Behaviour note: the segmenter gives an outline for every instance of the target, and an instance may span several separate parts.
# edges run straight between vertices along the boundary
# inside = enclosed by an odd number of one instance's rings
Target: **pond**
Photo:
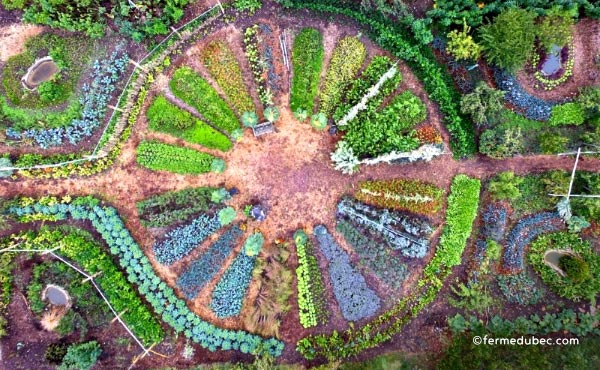
[[[29,69],[26,75],[22,79],[23,83],[26,87],[30,89],[34,89],[42,83],[50,80],[58,71],[58,67],[50,57],[45,57],[36,61]]]
[[[546,55],[546,59],[541,67],[541,71],[544,75],[549,76],[557,72],[561,67],[561,52],[562,48],[555,44],[552,47],[550,52]]]
[[[48,299],[51,304],[57,306],[64,306],[68,305],[69,301],[69,297],[66,291],[58,286],[52,285],[48,285],[44,291],[44,297]]]

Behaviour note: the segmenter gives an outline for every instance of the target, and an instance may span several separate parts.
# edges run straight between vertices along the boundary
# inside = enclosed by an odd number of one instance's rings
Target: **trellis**
[[[220,1],[218,0],[216,4],[207,10],[178,28],[171,28],[172,32],[168,35],[148,53],[138,61],[130,59],[130,63],[134,65],[134,68],[126,82],[124,87],[117,101],[113,106],[109,106],[112,112],[103,130],[99,140],[91,155],[83,156],[82,158],[56,163],[42,165],[38,165],[18,167],[0,167],[0,171],[14,171],[53,168],[60,167],[81,162],[90,162],[107,156],[108,152],[101,150],[99,154],[100,146],[114,118],[117,111],[122,112],[118,107],[126,94],[133,77],[138,69],[146,72],[143,63],[159,49],[164,44],[170,40],[175,34],[181,39],[181,31],[189,25],[213,11],[214,9],[219,8],[220,12],[217,17],[224,15],[224,9]],[[113,142],[112,138],[105,143]],[[117,133],[116,129],[113,133]]]
[[[581,154],[600,154],[600,152],[586,151],[581,151],[581,148],[578,148],[577,152],[573,152],[561,153],[557,156],[576,155],[574,165],[572,171],[569,185],[567,194],[558,194],[552,193],[548,194],[549,196],[566,198],[568,203],[569,198],[573,197],[588,198],[600,198],[600,195],[575,194],[571,194],[576,172],[579,161]]]

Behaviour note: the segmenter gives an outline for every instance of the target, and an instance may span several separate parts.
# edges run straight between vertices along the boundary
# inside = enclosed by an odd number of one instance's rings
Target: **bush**
[[[549,120],[549,124],[553,126],[566,125],[581,125],[585,121],[584,110],[581,104],[575,103],[564,103],[566,104],[557,105],[552,108],[552,112]]]
[[[340,102],[346,89],[349,87],[362,65],[366,56],[366,47],[355,37],[346,37],[339,41],[334,49],[327,73],[321,90],[319,111],[329,118],[332,115],[336,107]]]
[[[541,20],[537,25],[536,34],[541,45],[546,51],[550,51],[553,45],[561,47],[565,46],[569,41],[571,37],[572,27],[574,23],[572,16],[569,12],[559,10],[559,8],[553,8],[548,11],[546,16],[542,17]]]
[[[328,269],[331,282],[333,287],[334,295],[344,317],[348,321],[357,321],[373,315],[380,307],[380,300],[373,290],[368,287],[364,278],[351,264],[349,257],[339,246],[323,225],[315,226],[314,233],[319,243],[320,249],[325,256],[328,262]]]
[[[515,200],[521,196],[519,189],[519,185],[523,182],[522,178],[515,176],[514,172],[503,172],[497,175],[490,183],[488,189],[492,195],[496,199],[502,199]]]
[[[437,213],[441,208],[442,204],[443,190],[431,184],[410,180],[399,180],[388,180],[366,181],[359,184],[359,188],[355,194],[356,199],[364,203],[379,207],[412,212],[419,214],[430,215]]]
[[[596,116],[600,114],[600,87],[587,86],[580,89],[578,96],[576,97],[576,101],[583,109],[587,118],[591,118]]]
[[[169,265],[174,263],[186,256],[203,241],[218,230],[222,226],[217,216],[210,217],[203,214],[196,218],[188,224],[179,227],[166,234],[163,240],[155,244],[153,248],[156,260],[160,263]]]
[[[227,137],[204,122],[194,118],[190,113],[179,108],[167,100],[164,96],[160,95],[151,104],[147,112],[148,123],[151,130],[162,132],[181,138],[188,142],[223,151],[227,151],[232,147],[232,143]]]
[[[174,72],[170,85],[171,90],[175,95],[186,103],[195,108],[199,113],[216,127],[228,133],[232,133],[236,129],[241,128],[235,114],[223,99],[219,95],[212,86],[189,67],[181,67]]]
[[[455,59],[460,60],[476,60],[479,58],[481,51],[480,47],[468,33],[471,31],[465,20],[462,31],[454,30],[450,31],[447,35],[448,40],[447,47],[447,51],[454,56]]]
[[[233,226],[225,231],[216,241],[209,246],[210,247],[188,266],[184,269],[177,279],[177,286],[180,288],[187,299],[193,300],[198,294],[213,278],[218,273],[228,257],[235,247],[237,241],[243,233],[238,226]]]
[[[74,344],[68,347],[67,352],[63,359],[61,364],[58,368],[58,370],[71,370],[69,369],[87,370],[91,369],[97,361],[98,358],[102,352],[100,345],[95,341],[78,344]]]
[[[200,152],[193,149],[167,144],[157,141],[142,141],[138,146],[136,152],[136,160],[139,165],[155,171],[167,171],[180,174],[198,174],[210,172],[212,168],[212,163],[217,158],[207,153]]]
[[[208,43],[201,53],[201,57],[203,62],[210,74],[220,87],[233,107],[239,115],[247,111],[254,111],[255,107],[245,84],[240,66],[233,53],[227,44],[222,41],[219,40]]]
[[[489,157],[495,159],[499,159],[508,158],[522,153],[523,149],[523,138],[521,133],[521,129],[517,127],[518,128],[497,128],[485,130],[480,138],[480,152]]]
[[[230,207],[226,207],[218,212],[219,221],[223,227],[224,226],[229,225],[234,220],[236,216],[236,212],[234,208]]]
[[[260,0],[235,0],[233,3],[234,8],[239,11],[246,11],[246,10],[251,14],[258,10],[262,7],[262,1]]]
[[[466,114],[470,114],[474,121],[478,124],[488,124],[488,117],[493,116],[500,112],[504,107],[503,100],[505,93],[504,91],[494,89],[484,82],[480,82],[472,93],[464,95],[461,100],[461,111]]]
[[[310,28],[303,28],[294,40],[292,55],[293,76],[291,84],[290,95],[290,108],[293,112],[297,112],[301,110],[306,111],[308,116],[313,113],[313,108],[318,89],[324,54],[322,35],[318,30]]]
[[[590,278],[591,276],[589,268],[589,264],[584,260],[580,258],[573,256],[569,255],[565,255],[559,258],[559,265],[560,269],[564,271],[568,279],[575,283],[580,283],[585,280]]]
[[[525,10],[517,8],[510,8],[502,11],[499,15],[495,17],[492,23],[480,27],[479,32],[481,39],[481,46],[488,61],[502,68],[512,72],[516,71],[522,68],[532,53],[534,45],[536,28],[534,24],[535,14]]]
[[[497,277],[498,285],[508,303],[515,303],[521,305],[534,305],[538,303],[544,295],[544,291],[536,287],[536,283],[531,278],[525,270],[515,275],[498,275]]]
[[[555,134],[548,132],[543,132],[538,135],[539,146],[542,153],[547,154],[555,154],[563,152],[567,149],[567,145],[570,140],[566,137],[559,134]]]

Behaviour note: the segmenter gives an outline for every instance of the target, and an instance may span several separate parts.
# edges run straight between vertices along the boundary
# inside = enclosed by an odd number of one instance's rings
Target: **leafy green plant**
[[[307,116],[313,113],[314,102],[318,92],[319,81],[324,57],[323,40],[321,33],[317,30],[312,28],[304,28],[299,33],[294,40],[292,52],[292,61],[293,71],[290,92],[290,107],[293,112],[306,112]]]
[[[229,225],[234,220],[236,216],[236,212],[234,208],[230,207],[226,207],[218,212],[219,221],[223,227],[224,226]]]
[[[557,154],[563,152],[567,149],[567,145],[570,141],[568,137],[563,136],[559,133],[543,132],[538,135],[539,146],[542,153],[547,154]]]
[[[492,63],[502,68],[513,72],[521,69],[532,54],[536,32],[536,28],[534,22],[535,14],[526,10],[517,8],[508,8],[495,17],[492,23],[480,27],[479,32],[481,39],[480,43],[487,59]]]
[[[264,111],[264,115],[267,120],[272,123],[274,123],[280,116],[280,112],[278,108],[274,106],[268,106]]]
[[[491,308],[495,303],[488,286],[485,282],[472,282],[467,285],[461,283],[455,286],[451,286],[450,288],[454,296],[448,296],[448,302],[454,307],[470,311],[474,311],[481,314]]]
[[[228,100],[239,115],[248,111],[254,111],[255,108],[243,78],[240,66],[234,54],[228,45],[224,41],[216,40],[207,44],[200,54],[203,62],[210,74],[221,88],[226,96]]]
[[[341,100],[346,89],[349,87],[362,65],[366,56],[366,48],[357,37],[346,37],[339,41],[334,49],[327,73],[321,90],[319,112],[324,114],[326,117],[330,117]]]
[[[95,340],[90,342],[75,344],[69,346],[60,366],[58,366],[58,370],[71,370],[69,369],[87,370],[91,369],[97,361],[98,358],[102,352],[100,345]]]
[[[514,275],[498,275],[497,277],[498,285],[504,296],[509,303],[516,303],[520,305],[533,305],[539,302],[544,294],[544,290],[537,287],[535,283],[526,271],[524,271]]]
[[[241,128],[235,114],[223,99],[219,95],[212,86],[189,67],[181,67],[175,71],[170,82],[170,87],[174,95],[193,107],[217,128],[221,129],[227,133],[231,133],[236,129]],[[255,107],[250,107],[249,111],[253,111]]]
[[[481,125],[489,123],[489,117],[497,114],[504,108],[504,98],[505,92],[501,90],[497,90],[491,87],[486,82],[480,82],[472,93],[464,95],[461,100],[461,111],[466,114],[470,114],[473,119],[476,123]]]
[[[182,174],[197,174],[210,172],[212,168],[212,164],[217,158],[207,153],[200,152],[193,149],[167,144],[157,141],[142,141],[138,146],[136,152],[136,160],[138,164],[151,170],[158,171],[162,170]]]
[[[148,122],[150,130],[162,132],[181,138],[188,142],[198,144],[206,147],[223,151],[229,150],[232,146],[231,141],[223,134],[204,122],[195,118],[188,112],[183,110],[171,103],[162,95],[159,95],[152,103],[148,109],[147,114]]]
[[[260,0],[234,0],[233,5],[236,10],[241,11],[248,11],[251,15],[262,7],[262,1]]]
[[[502,127],[485,130],[480,137],[480,152],[489,157],[495,159],[499,159],[508,158],[520,154],[523,150],[523,136],[521,128],[517,127],[503,128]]]
[[[327,117],[322,113],[320,112],[312,116],[310,122],[312,127],[318,130],[322,130],[326,128],[327,124]]]
[[[255,127],[258,123],[258,117],[256,113],[254,112],[244,112],[241,117],[242,124],[246,127],[252,128]]]
[[[536,34],[540,43],[545,50],[550,51],[554,45],[561,47],[567,44],[571,36],[572,28],[574,21],[571,12],[559,10],[558,6],[550,9],[544,17],[538,23],[536,29]]]
[[[553,126],[566,125],[581,125],[585,121],[584,110],[581,104],[570,102],[572,103],[566,103],[554,106],[552,109],[552,113],[549,120],[549,124]]]
[[[509,171],[507,172],[503,172],[499,174],[494,178],[490,182],[488,189],[492,195],[496,199],[505,199],[514,200],[520,197],[521,195],[519,188],[519,186],[523,181],[523,179],[517,176],[515,176],[514,172]]]
[[[581,258],[574,256],[569,255],[565,255],[559,258],[559,266],[562,271],[564,271],[568,279],[569,279],[575,283],[579,283],[586,280],[590,278],[591,276],[589,265],[586,261]]]

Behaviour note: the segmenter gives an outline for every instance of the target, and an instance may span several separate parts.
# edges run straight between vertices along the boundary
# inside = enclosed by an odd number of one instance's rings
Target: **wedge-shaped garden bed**
[[[293,112],[304,111],[309,115],[312,114],[315,100],[318,90],[320,75],[322,69],[324,52],[323,47],[323,39],[321,33],[315,29],[309,28],[305,28],[298,34],[294,40],[292,54],[293,76],[291,84],[290,99],[290,107]]]
[[[191,149],[163,143],[156,141],[142,141],[137,149],[137,163],[142,166],[155,171],[167,171],[180,174],[198,174],[210,172],[214,162],[221,160],[209,154]]]

